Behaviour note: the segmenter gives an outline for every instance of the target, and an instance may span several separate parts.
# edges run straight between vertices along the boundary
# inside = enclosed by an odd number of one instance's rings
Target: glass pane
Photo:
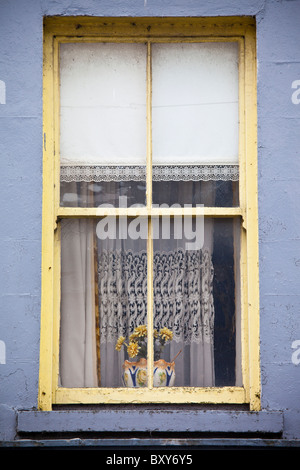
[[[179,204],[182,208],[186,205],[190,205],[194,207],[201,204],[206,207],[212,206],[217,207],[235,207],[239,205],[239,185],[238,181],[220,181],[153,181],[153,204],[157,205],[164,204]]]
[[[147,383],[147,343],[148,339],[147,322],[147,218],[118,219],[105,217],[97,220],[79,219],[66,219],[61,221],[61,314],[60,337],[60,385],[66,387],[145,387]],[[239,228],[238,221],[227,219],[206,218],[192,224],[190,219],[181,220],[182,236],[178,236],[179,220],[160,220],[160,234],[170,233],[168,237],[154,238],[153,282],[154,318],[154,386],[214,386],[241,385],[240,318]],[[201,230],[196,245],[190,235],[192,227],[194,234]],[[163,225],[170,224],[169,232]]]
[[[60,188],[61,202],[61,206],[70,207],[98,207],[103,205],[110,207],[130,207],[136,204],[143,206],[145,204],[146,182],[145,180],[137,181],[97,181],[99,182],[91,181],[90,182],[78,181],[66,182],[61,180]]]
[[[154,194],[160,204],[166,201],[162,187],[171,190],[172,183],[176,182],[179,190],[186,191],[186,185],[195,184],[195,204],[205,204],[221,206],[230,206],[238,204],[238,123],[239,119],[238,88],[238,44],[233,42],[222,43],[205,43],[153,44],[152,71],[153,82],[152,101],[153,111],[152,115],[153,137],[153,172],[155,184]],[[231,192],[232,196],[228,199],[227,194]]]
[[[64,219],[61,223],[61,314],[60,337],[60,384],[64,387],[103,387],[146,386],[145,367],[137,367],[136,362],[143,366],[146,360],[146,350],[142,343],[148,338],[143,335],[147,327],[147,256],[146,249],[147,219],[119,220],[108,217],[95,220],[79,219]]]
[[[118,205],[118,194],[127,196],[137,203],[145,203],[146,128],[146,46],[142,44],[113,44],[109,43],[73,44],[61,44],[60,53],[60,151],[61,173],[61,204],[65,206],[80,205],[95,206],[108,203]],[[84,183],[88,197],[78,200],[76,185]]]
[[[239,323],[240,313],[239,290],[239,230],[236,222],[230,219],[204,219],[203,245],[196,249],[187,244],[186,234],[180,239],[154,240],[154,325],[157,333],[154,342],[157,353],[155,358],[154,386],[191,386],[196,387],[237,385],[241,379],[240,368],[240,334]],[[181,224],[187,223],[185,218]]]

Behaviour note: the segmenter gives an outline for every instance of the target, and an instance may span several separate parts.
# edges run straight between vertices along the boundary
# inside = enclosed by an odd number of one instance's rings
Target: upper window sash
[[[239,100],[240,84],[243,80],[243,69],[239,61],[243,54],[243,42],[241,38],[220,39],[202,38],[189,39],[171,38],[167,41],[149,40],[145,43],[127,42],[125,38],[120,38],[120,44],[107,38],[101,42],[76,42],[75,38],[59,40],[60,108],[57,118],[60,140],[60,179],[64,186],[65,196],[61,200],[61,206],[68,206],[68,197],[73,201],[66,184],[73,181],[94,183],[142,181],[150,207],[153,182],[178,181],[199,181],[236,182],[234,206],[238,206],[239,152],[241,112]],[[95,197],[95,206],[102,202]],[[209,201],[205,198],[196,203]]]

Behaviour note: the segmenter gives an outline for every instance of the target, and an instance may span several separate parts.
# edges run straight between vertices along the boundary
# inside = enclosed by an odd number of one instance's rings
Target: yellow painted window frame
[[[257,176],[256,45],[255,21],[251,18],[133,18],[51,17],[44,20],[43,117],[43,208],[42,231],[42,268],[40,358],[38,405],[40,410],[51,410],[53,404],[176,403],[235,404],[249,404],[249,408],[256,411],[260,409],[259,316],[258,223],[257,194]],[[188,387],[160,388],[154,387],[152,374],[148,374],[148,388],[129,389],[123,388],[62,388],[58,386],[60,300],[60,219],[67,217],[97,217],[107,215],[147,216],[149,221],[149,234],[151,229],[151,215],[203,215],[207,217],[232,217],[241,219],[241,322],[243,387]],[[147,204],[145,208],[132,209],[112,208],[68,208],[59,206],[59,43],[64,42],[93,42],[97,41],[124,42],[146,42],[150,51],[152,41],[172,42],[229,41],[238,41],[240,47],[239,88],[240,115],[239,124],[240,206],[231,208],[210,207],[183,209],[151,209],[151,70],[148,52],[147,73],[148,92],[147,97],[148,118],[147,131]],[[149,328],[153,328],[151,289],[148,300],[149,309],[148,318]],[[153,346],[149,341],[148,351],[150,364],[153,359]],[[148,255],[152,258],[152,242],[149,236],[148,245]],[[148,273],[148,284],[152,285],[151,261]]]

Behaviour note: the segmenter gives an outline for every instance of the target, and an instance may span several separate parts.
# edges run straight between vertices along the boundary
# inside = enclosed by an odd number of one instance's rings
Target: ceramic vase
[[[139,361],[133,362],[125,360],[123,366],[123,373],[122,377],[124,386],[129,387],[147,387],[147,361],[145,358],[141,358]],[[158,359],[160,360],[154,362],[153,381],[153,386],[158,387],[173,386],[175,379],[175,362],[167,362],[162,359]]]

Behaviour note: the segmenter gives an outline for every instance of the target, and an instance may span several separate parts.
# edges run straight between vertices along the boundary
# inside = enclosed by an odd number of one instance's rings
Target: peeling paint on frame
[[[39,410],[52,410],[52,404],[147,403],[180,403],[235,404],[250,403],[250,410],[260,410],[259,318],[257,182],[256,121],[256,73],[255,24],[253,19],[243,18],[150,18],[119,19],[115,18],[53,18],[45,19],[44,40],[44,137],[45,141],[43,161],[43,228],[42,251],[42,291],[39,402]],[[239,217],[243,223],[241,242],[242,294],[242,355],[243,387],[189,388],[107,389],[101,388],[85,389],[67,389],[58,387],[58,369],[60,274],[59,270],[60,248],[60,233],[58,220],[62,217],[95,217],[107,214],[107,210],[90,208],[59,208],[59,157],[58,92],[59,88],[58,63],[58,42],[91,41],[146,41],[150,50],[151,41],[220,41],[238,40],[240,44],[240,94],[241,98],[240,143],[240,190],[241,200],[239,208],[203,208],[203,216]],[[151,140],[148,138],[148,175],[151,175]],[[110,209],[110,215],[122,215],[122,209]],[[145,215],[149,215],[149,195]],[[198,209],[192,209],[191,213],[195,215]],[[151,255],[151,242],[147,249]],[[135,213],[141,215],[142,208]],[[150,350],[150,359],[154,353]]]

